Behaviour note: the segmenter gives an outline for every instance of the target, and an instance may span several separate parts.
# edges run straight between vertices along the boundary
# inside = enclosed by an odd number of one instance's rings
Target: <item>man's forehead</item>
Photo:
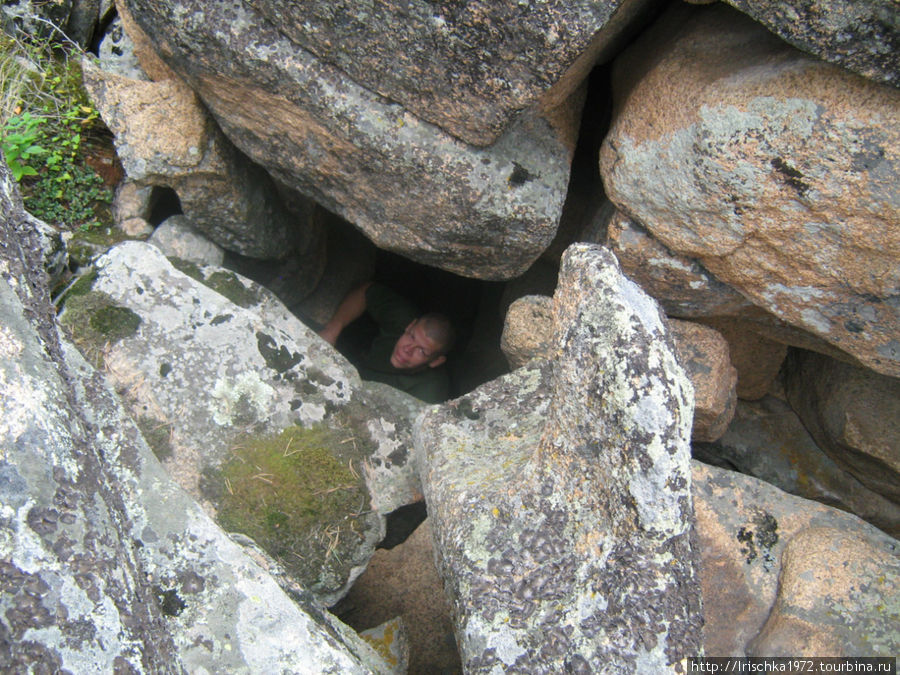
[[[412,329],[412,333],[417,343],[425,347],[430,351],[435,351],[438,345],[436,341],[429,337],[425,329],[424,321],[418,319],[413,322]]]

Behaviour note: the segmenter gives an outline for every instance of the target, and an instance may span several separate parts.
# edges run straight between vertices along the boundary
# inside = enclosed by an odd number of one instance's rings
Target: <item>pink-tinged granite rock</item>
[[[616,61],[614,122],[601,150],[601,170],[609,198],[624,212],[644,226],[672,252],[698,260],[713,275],[774,316],[813,334],[881,374],[900,375],[900,307],[900,208],[896,188],[900,167],[900,90],[869,81],[792,48],[743,15],[725,6],[683,7],[668,12]]]

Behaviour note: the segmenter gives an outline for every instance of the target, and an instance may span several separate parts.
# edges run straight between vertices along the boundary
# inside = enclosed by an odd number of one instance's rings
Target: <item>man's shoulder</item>
[[[449,397],[449,378],[445,367],[439,367],[408,375],[410,382],[406,391],[417,398],[428,403],[440,403],[446,401]]]
[[[410,373],[399,371],[390,367],[386,368],[372,367],[372,363],[360,367],[360,373],[363,379],[381,382],[407,393],[427,403],[441,403],[449,398],[450,382],[446,367],[431,368],[414,373]]]

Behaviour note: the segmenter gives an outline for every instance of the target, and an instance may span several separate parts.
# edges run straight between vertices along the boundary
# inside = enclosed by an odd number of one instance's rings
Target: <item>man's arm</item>
[[[373,282],[366,282],[352,289],[340,303],[333,316],[318,333],[324,339],[331,344],[334,345],[344,328],[362,315],[366,310],[366,291]]]

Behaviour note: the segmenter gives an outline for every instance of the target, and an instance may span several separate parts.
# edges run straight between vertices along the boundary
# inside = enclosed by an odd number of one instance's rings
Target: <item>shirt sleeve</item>
[[[388,287],[377,283],[370,285],[366,292],[366,310],[379,326],[381,333],[399,335],[403,333],[410,322],[417,318],[418,313],[414,305]]]

